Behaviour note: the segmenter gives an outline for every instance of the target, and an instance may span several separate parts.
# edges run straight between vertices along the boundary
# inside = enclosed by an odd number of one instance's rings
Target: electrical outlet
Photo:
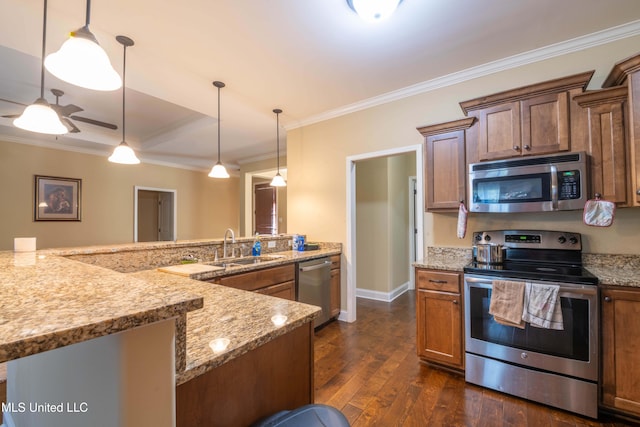
[[[276,246],[276,242],[274,241],[268,241],[268,246],[266,247],[271,248],[275,248]]]

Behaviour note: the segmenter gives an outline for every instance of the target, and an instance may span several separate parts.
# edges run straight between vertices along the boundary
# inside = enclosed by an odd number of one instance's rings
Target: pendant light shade
[[[271,181],[270,186],[277,187],[284,187],[287,185],[285,180],[281,175],[279,169],[279,157],[280,159],[279,150],[279,114],[282,113],[282,109],[274,109],[273,111],[276,115],[277,124],[276,125],[277,140],[276,138],[277,146],[277,173]]]
[[[41,74],[40,97],[32,104],[26,107],[22,114],[12,122],[17,127],[29,131],[40,133],[57,135],[66,134],[68,130],[61,121],[59,116],[51,107],[44,97],[44,58],[46,46],[47,1],[48,0],[44,0],[43,27],[42,49],[41,60]]]
[[[221,123],[220,114],[220,89],[226,86],[224,83],[219,81],[214,81],[213,84],[217,89],[218,95],[218,115],[217,119],[218,123],[218,137],[217,141],[218,155],[218,160],[211,170],[208,176],[214,178],[229,178],[229,174],[224,166],[221,162],[220,157],[220,127]]]
[[[125,93],[126,89],[125,85],[126,67],[126,53],[127,47],[133,46],[134,44],[133,40],[125,36],[118,35],[115,39],[123,45],[123,67],[122,102],[122,141],[115,149],[112,155],[108,159],[110,162],[122,164],[139,164],[140,161],[135,154],[134,150],[126,143],[125,136],[126,123],[125,120]]]
[[[54,75],[60,79],[74,85],[90,89],[102,91],[111,91],[119,89],[122,85],[122,80],[112,66],[106,53],[99,44],[96,38],[89,29],[90,17],[90,0],[87,0],[86,13],[86,25],[70,33],[70,37],[61,47],[58,51],[47,56],[45,63],[46,68]]]
[[[347,0],[348,5],[365,21],[374,23],[382,21],[392,15],[402,0]]]

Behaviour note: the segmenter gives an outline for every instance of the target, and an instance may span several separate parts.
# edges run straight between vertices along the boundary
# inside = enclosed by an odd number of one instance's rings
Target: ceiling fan
[[[56,97],[56,103],[51,105],[54,110],[60,116],[61,120],[69,130],[70,133],[79,133],[80,129],[71,121],[74,120],[114,130],[118,129],[117,125],[81,116],[72,115],[84,109],[74,104],[62,105],[59,104],[59,98],[64,95],[64,91],[57,89],[51,89],[52,94]],[[25,104],[18,102],[0,98],[1,101],[19,105],[26,106]],[[10,119],[17,118],[21,114],[16,114],[12,115],[4,115],[1,117]]]

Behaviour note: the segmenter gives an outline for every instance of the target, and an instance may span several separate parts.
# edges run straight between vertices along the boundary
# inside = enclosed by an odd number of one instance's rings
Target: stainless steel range
[[[487,244],[503,245],[502,261],[495,264],[473,262],[464,268],[465,293],[466,381],[489,388],[595,418],[597,417],[598,399],[598,279],[581,266],[581,234],[552,231],[509,230],[474,232],[474,242],[480,246]],[[517,287],[521,281],[529,287],[541,284],[557,286],[562,316],[562,330],[540,328],[525,322],[523,329],[498,323],[488,311],[495,281],[506,281]]]

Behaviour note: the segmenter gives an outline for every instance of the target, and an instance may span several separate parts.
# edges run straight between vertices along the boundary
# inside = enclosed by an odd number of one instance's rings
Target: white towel
[[[550,329],[559,330],[563,330],[563,320],[559,295],[559,286],[526,282],[525,287],[522,320],[529,323],[533,326]]]

